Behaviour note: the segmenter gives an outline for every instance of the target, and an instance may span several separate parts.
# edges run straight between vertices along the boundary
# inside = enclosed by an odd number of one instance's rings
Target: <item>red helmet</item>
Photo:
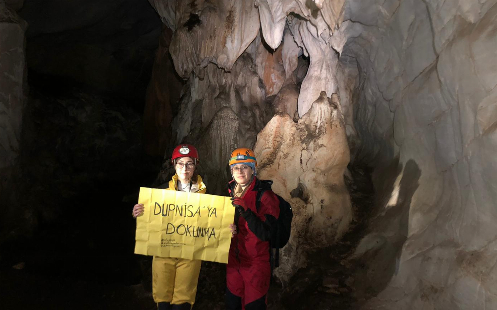
[[[174,165],[174,163],[175,159],[183,157],[189,157],[195,160],[195,165],[199,159],[197,150],[193,145],[185,144],[179,144],[173,151],[171,160]]]

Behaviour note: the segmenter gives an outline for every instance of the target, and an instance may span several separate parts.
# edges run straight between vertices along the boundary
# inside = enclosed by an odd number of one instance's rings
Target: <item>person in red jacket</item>
[[[271,275],[270,256],[270,227],[274,225],[279,215],[279,201],[276,195],[270,190],[264,191],[258,208],[256,204],[256,197],[260,182],[256,177],[256,170],[257,162],[253,151],[246,148],[238,148],[233,151],[229,163],[233,179],[229,184],[229,190],[233,201],[233,205],[236,209],[235,220],[232,230],[233,236],[230,248],[227,270],[226,306],[228,310],[237,310],[241,309],[252,310],[266,309],[267,303],[267,293],[269,288]]]

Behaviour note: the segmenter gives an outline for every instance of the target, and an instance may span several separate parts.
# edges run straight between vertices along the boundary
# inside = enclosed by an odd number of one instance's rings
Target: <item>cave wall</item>
[[[0,0],[0,7],[0,119],[0,210],[5,210],[12,207],[11,205],[15,198],[14,183],[18,182],[20,144],[23,115],[23,109],[26,103],[26,91],[27,87],[26,80],[25,51],[25,32],[27,25],[25,21],[18,16],[15,10],[22,6],[22,1],[6,1]],[[6,227],[5,217],[1,217],[0,226]]]
[[[154,57],[162,27],[160,18],[148,2],[132,0],[106,1],[30,1],[0,0],[0,152],[0,246],[33,236],[53,224],[64,222],[68,204],[81,203],[85,197],[117,196],[120,202],[123,195],[134,201],[130,192],[137,190],[138,184],[154,178],[160,166],[160,157],[149,157],[143,151],[143,127],[142,117],[147,85],[150,79]]]
[[[497,148],[497,78],[496,1],[373,1],[365,8],[364,2],[348,0],[346,4],[344,20],[336,39],[338,49],[343,48],[339,64],[341,79],[340,96],[348,99],[353,116],[346,119],[355,129],[349,137],[357,147],[354,151],[354,159],[375,165],[374,180],[377,197],[375,215],[369,226],[370,233],[356,249],[356,257],[370,266],[358,273],[365,283],[363,290],[370,290],[370,296],[378,295],[364,305],[364,309],[491,309],[496,307],[497,274],[495,270],[496,256],[496,169],[495,152]]]
[[[260,178],[273,180],[273,190],[291,203],[294,214],[292,222],[292,235],[288,244],[282,249],[280,267],[273,273],[286,284],[298,268],[310,265],[308,254],[337,243],[349,228],[354,215],[352,209],[349,192],[344,182],[344,175],[350,160],[350,156],[343,117],[338,108],[340,104],[336,94],[328,99],[324,90],[307,113],[295,123],[288,114],[276,114],[258,135],[254,151],[257,156]]]
[[[363,281],[357,288],[369,301],[362,307],[374,309],[444,309],[491,308],[495,306],[495,231],[492,224],[497,216],[493,202],[497,192],[494,186],[495,163],[491,154],[495,153],[496,96],[495,1],[354,1],[255,1],[253,5],[235,6],[232,1],[194,2],[194,6],[178,5],[173,1],[152,0],[152,4],[160,14],[164,23],[175,31],[177,48],[171,50],[177,72],[187,80],[192,73],[202,79],[204,70],[213,65],[229,72],[244,53],[250,54],[250,41],[258,37],[275,56],[282,41],[282,62],[285,75],[281,90],[296,80],[299,55],[309,59],[305,76],[296,87],[298,94],[289,97],[289,107],[297,97],[297,114],[287,113],[296,120],[304,118],[323,90],[329,98],[334,92],[340,94],[336,110],[342,118],[353,163],[365,163],[373,167],[376,198],[368,234],[358,246],[353,259],[363,261],[365,267],[355,275]],[[269,154],[270,162],[283,163],[290,157],[274,159],[274,149],[281,150],[282,141],[295,139],[297,130],[286,120],[275,118],[259,133],[256,148],[261,154]],[[275,171],[261,169],[261,174],[285,180],[282,167]],[[276,93],[278,98],[287,98],[267,85],[264,75],[259,74],[267,100],[267,93]],[[185,138],[188,131],[180,121],[175,125]],[[192,82],[187,88],[192,90],[191,97],[201,94]],[[285,99],[277,99],[272,107],[277,111]],[[314,127],[321,117],[315,116]],[[273,146],[267,147],[268,140],[273,141]],[[332,184],[341,184],[338,177]]]
[[[337,89],[335,74],[338,63],[338,54],[328,46],[332,34],[342,15],[343,1],[330,2],[316,1],[241,1],[225,0],[192,2],[152,0],[150,2],[160,15],[165,25],[174,31],[169,48],[176,71],[186,82],[182,90],[178,114],[171,123],[175,143],[190,142],[198,147],[201,158],[200,172],[208,186],[208,193],[226,195],[226,184],[231,179],[227,165],[230,152],[237,147],[253,147],[260,164],[257,173],[264,179],[273,179],[275,191],[292,202],[295,213],[292,240],[282,253],[283,266],[276,275],[286,283],[298,268],[307,265],[307,253],[317,248],[335,243],[347,229],[353,217],[349,195],[344,183],[343,175],[350,158],[341,105],[338,98],[330,99]],[[280,125],[286,129],[273,132]]]
[[[145,150],[148,154],[156,156],[164,156],[166,151],[173,144],[171,123],[173,118],[177,113],[179,100],[183,82],[176,73],[174,67],[169,51],[169,47],[172,35],[172,31],[164,26],[159,41],[159,46],[155,54],[155,58],[149,83],[146,92],[145,106],[143,115],[144,123],[143,137]]]
[[[143,105],[143,94],[148,85],[162,24],[159,17],[146,1],[126,0],[107,1],[93,0],[81,0],[67,1],[47,0],[41,1],[27,0],[19,12],[20,16],[29,23],[26,35],[28,42],[26,49],[26,56],[31,78],[37,74],[41,79],[58,77],[73,83],[78,83],[84,87],[121,98],[125,104],[131,104],[141,112]]]

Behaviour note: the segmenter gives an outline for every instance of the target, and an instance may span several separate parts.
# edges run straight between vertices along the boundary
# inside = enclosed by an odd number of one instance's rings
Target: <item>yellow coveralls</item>
[[[191,260],[179,258],[170,258],[154,256],[152,265],[153,281],[153,298],[156,303],[163,302],[167,302],[171,304],[178,304],[188,303],[194,305],[197,288],[199,274],[201,266],[201,260]],[[206,193],[206,187],[199,175],[196,184],[192,184],[192,192],[202,193]],[[174,175],[170,181],[168,190],[177,190],[178,176]],[[198,190],[194,190],[193,187],[198,188]]]

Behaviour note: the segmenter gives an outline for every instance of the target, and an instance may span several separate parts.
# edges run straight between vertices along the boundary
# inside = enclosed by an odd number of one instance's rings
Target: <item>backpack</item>
[[[291,224],[293,217],[293,212],[290,204],[280,196],[275,193],[279,201],[279,206],[280,212],[277,220],[277,224],[271,227],[270,238],[271,263],[272,269],[279,266],[279,249],[284,247],[288,243],[291,232]],[[259,180],[256,198],[256,207],[259,211],[262,196],[266,190],[271,190],[272,180]]]

